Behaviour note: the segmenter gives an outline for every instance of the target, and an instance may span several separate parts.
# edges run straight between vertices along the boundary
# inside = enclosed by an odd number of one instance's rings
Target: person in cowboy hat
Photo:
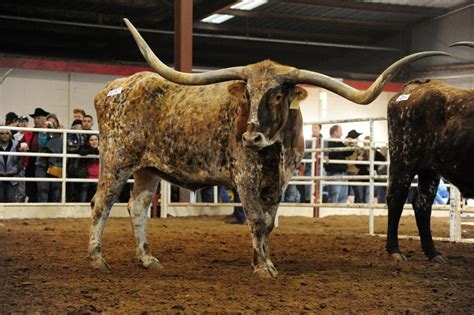
[[[19,151],[26,152],[39,152],[40,142],[40,132],[25,131],[25,132],[20,144]],[[30,114],[34,121],[34,128],[47,128],[47,124],[46,117],[50,113],[39,107],[35,109],[34,114]],[[35,177],[36,171],[36,157],[23,157],[23,164],[25,168],[25,177]],[[29,202],[37,202],[37,191],[38,191],[36,182],[26,182],[26,193]]]
[[[349,131],[346,137],[346,141],[345,142],[346,146],[354,147],[355,149],[350,156],[346,157],[347,160],[356,161],[360,155],[361,155],[362,151],[357,141],[359,136],[363,134],[353,129]],[[353,196],[353,203],[365,203],[365,194],[367,186],[362,186],[350,185],[349,188],[349,196]],[[354,164],[348,164],[346,171],[347,175],[359,175],[359,170],[358,165]],[[361,180],[354,179],[356,180],[348,180],[357,182]]]

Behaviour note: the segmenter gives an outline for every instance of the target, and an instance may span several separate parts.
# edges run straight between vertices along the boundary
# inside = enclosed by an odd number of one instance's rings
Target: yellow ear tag
[[[300,107],[300,103],[299,101],[295,99],[296,100],[293,100],[290,104],[290,109],[299,109]]]

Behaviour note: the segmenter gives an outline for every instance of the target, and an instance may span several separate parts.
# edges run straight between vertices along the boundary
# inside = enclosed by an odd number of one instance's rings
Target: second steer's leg
[[[446,259],[436,250],[433,242],[430,225],[432,205],[436,195],[440,180],[440,176],[431,170],[424,170],[418,173],[419,180],[417,194],[413,201],[413,206],[423,251],[430,261],[435,261],[443,264],[447,263]]]

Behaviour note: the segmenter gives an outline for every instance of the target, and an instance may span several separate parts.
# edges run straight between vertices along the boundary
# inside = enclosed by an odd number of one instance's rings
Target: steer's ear
[[[295,99],[299,101],[306,99],[308,95],[308,93],[305,89],[298,86],[294,86],[291,91],[290,96],[291,100],[293,100]]]
[[[246,89],[245,91],[246,82],[242,81],[241,81],[230,84],[228,87],[228,92],[233,96],[238,98],[247,96],[246,95]]]

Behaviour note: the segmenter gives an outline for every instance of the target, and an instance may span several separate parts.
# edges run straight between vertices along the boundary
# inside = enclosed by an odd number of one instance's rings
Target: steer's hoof
[[[160,263],[158,259],[150,255],[146,256],[145,256],[139,259],[139,265],[144,268],[149,269],[153,269],[155,270],[162,269],[164,268],[162,264]]]
[[[392,253],[390,256],[394,261],[399,262],[405,262],[409,260],[403,255],[404,254],[399,253]]]
[[[106,272],[110,272],[111,270],[110,266],[107,263],[102,257],[99,257],[95,258],[89,258],[90,260],[90,264],[93,269],[102,271]]]
[[[449,264],[447,259],[445,258],[441,255],[437,255],[431,259],[431,262],[439,263],[441,265],[447,265]]]
[[[261,278],[275,278],[278,274],[278,272],[276,268],[272,265],[272,266],[259,267],[255,268],[254,273],[255,273]]]

